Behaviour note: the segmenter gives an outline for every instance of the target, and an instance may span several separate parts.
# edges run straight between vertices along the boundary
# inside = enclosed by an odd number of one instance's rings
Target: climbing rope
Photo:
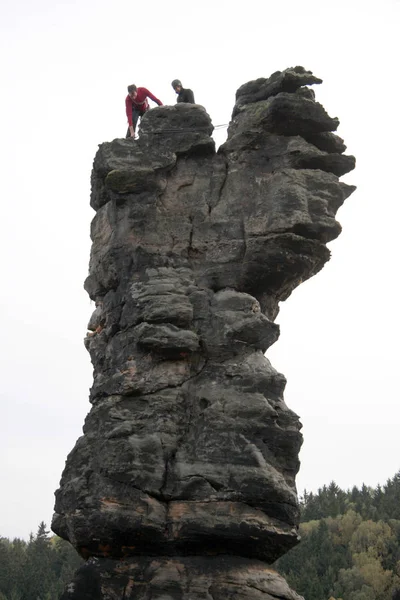
[[[204,127],[196,128],[175,128],[165,129],[158,131],[147,132],[150,134],[155,134],[174,133],[187,132],[185,131],[196,132],[203,132],[209,129],[205,125]],[[230,124],[220,124],[215,126],[214,125],[214,130],[219,129],[226,127]]]

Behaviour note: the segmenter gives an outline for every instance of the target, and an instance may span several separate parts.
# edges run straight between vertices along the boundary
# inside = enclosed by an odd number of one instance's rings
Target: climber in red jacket
[[[147,99],[148,97],[161,107],[163,103],[158,99],[147,89],[143,87],[138,87],[133,84],[128,86],[128,94],[125,100],[126,109],[126,113],[128,120],[129,127],[126,136],[127,138],[135,136],[135,131],[138,120],[150,108]]]

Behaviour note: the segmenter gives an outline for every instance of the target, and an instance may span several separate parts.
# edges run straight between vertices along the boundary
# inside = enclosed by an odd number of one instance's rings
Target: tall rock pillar
[[[63,600],[83,599],[170,600],[294,600],[300,597],[268,566],[298,542],[299,511],[295,481],[302,438],[298,416],[283,402],[285,379],[263,355],[279,336],[279,327],[274,322],[280,301],[285,300],[296,286],[319,271],[330,257],[326,244],[341,232],[334,214],[354,188],[339,181],[339,177],[354,167],[354,157],[344,155],[343,141],[334,134],[339,120],[329,117],[308,86],[322,82],[300,66],[248,83],[238,90],[227,142],[215,153],[210,117],[201,106],[186,104],[156,108],[144,116],[139,141],[118,139],[101,145],[93,162],[91,206],[97,211],[91,226],[92,246],[89,275],[84,286],[96,304],[85,342],[95,370],[90,399],[93,406],[85,421],[83,434],[69,455],[57,495],[52,529],[75,546],[86,561],[63,596]]]

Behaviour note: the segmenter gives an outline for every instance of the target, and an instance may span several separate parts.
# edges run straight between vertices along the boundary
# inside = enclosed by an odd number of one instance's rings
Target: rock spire
[[[319,271],[330,257],[326,244],[341,233],[335,212],[355,188],[339,181],[339,177],[354,168],[355,158],[344,155],[345,145],[334,132],[338,124],[315,99],[309,85],[322,82],[310,72],[297,67],[245,84],[238,91],[226,142],[216,153],[209,114],[201,106],[185,104],[155,108],[143,117],[139,141],[120,139],[100,145],[93,165],[91,205],[96,212],[91,228],[92,247],[86,289],[96,306],[85,342],[95,371],[90,396],[92,406],[81,436],[67,459],[56,499],[52,530],[72,543],[87,561],[63,595],[63,600],[87,599],[166,600],[295,600],[301,598],[268,566],[298,542],[299,509],[295,481],[302,438],[298,416],[284,403],[285,379],[263,355],[280,335],[275,319],[280,301],[287,299],[296,286]]]

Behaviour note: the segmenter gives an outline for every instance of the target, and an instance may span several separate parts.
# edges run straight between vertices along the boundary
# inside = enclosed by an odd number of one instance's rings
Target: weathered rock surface
[[[305,86],[321,81],[301,67],[246,84],[239,89],[227,142],[215,153],[210,118],[201,106],[181,104],[156,108],[144,115],[139,141],[118,139],[101,145],[93,163],[91,206],[97,211],[91,227],[92,247],[89,275],[84,286],[96,304],[85,343],[94,366],[94,379],[90,397],[93,407],[86,420],[83,434],[68,458],[56,499],[53,531],[71,542],[88,561],[62,598],[203,599],[298,599],[281,578],[266,567],[296,543],[299,514],[295,482],[301,438],[299,418],[284,403],[285,378],[273,368],[264,354],[279,336],[279,328],[274,322],[280,304],[298,284],[318,272],[330,257],[326,244],[341,232],[335,213],[355,188],[339,181],[339,176],[354,168],[354,157],[344,155],[344,142],[333,133],[338,126]]]
[[[77,572],[75,580],[63,595],[61,600],[95,600],[99,598],[133,600],[172,600],[185,598],[193,600],[303,600],[300,596],[291,590],[283,578],[258,561],[251,561],[234,557],[219,556],[210,558],[186,557],[181,559],[160,557],[139,557],[122,561],[92,558]]]

